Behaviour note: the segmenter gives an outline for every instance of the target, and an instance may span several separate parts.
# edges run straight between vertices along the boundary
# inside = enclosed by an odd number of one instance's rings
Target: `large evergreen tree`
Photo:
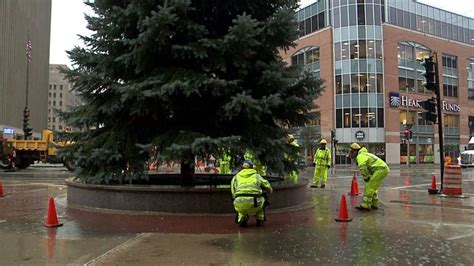
[[[283,173],[294,167],[285,160],[285,153],[291,152],[286,140],[287,128],[304,125],[310,118],[309,110],[314,108],[313,100],[321,93],[321,82],[310,75],[302,73],[300,67],[286,65],[278,53],[292,46],[298,35],[295,13],[298,1],[292,0],[257,1],[253,0],[96,0],[91,6],[95,15],[88,17],[88,28],[94,32],[89,38],[82,35],[86,48],[76,47],[69,52],[74,68],[66,73],[85,104],[62,116],[77,127],[87,129],[77,135],[71,151],[78,161],[80,179],[90,183],[121,183],[144,177],[144,162],[147,156],[146,147],[157,145],[163,158],[181,160],[184,164],[194,162],[194,156],[222,151],[221,147],[226,147],[235,155],[249,148],[273,173]]]

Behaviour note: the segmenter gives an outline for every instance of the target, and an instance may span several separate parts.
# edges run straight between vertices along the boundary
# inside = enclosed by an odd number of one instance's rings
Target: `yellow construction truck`
[[[36,161],[47,163],[63,163],[66,168],[71,171],[76,169],[74,161],[63,156],[58,156],[57,148],[63,147],[69,144],[68,142],[54,142],[53,133],[51,130],[43,130],[41,140],[10,140],[4,139],[0,134],[0,167],[6,169],[18,168],[19,169],[25,169]]]

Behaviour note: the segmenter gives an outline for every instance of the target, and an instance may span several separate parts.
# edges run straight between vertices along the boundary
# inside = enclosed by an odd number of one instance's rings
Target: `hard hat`
[[[350,148],[356,150],[361,149],[361,146],[357,143],[352,143],[350,146]]]
[[[320,144],[327,144],[327,141],[324,139],[323,138],[320,142]]]
[[[244,160],[241,165],[242,168],[247,169],[252,169],[254,167],[252,161],[248,160]]]

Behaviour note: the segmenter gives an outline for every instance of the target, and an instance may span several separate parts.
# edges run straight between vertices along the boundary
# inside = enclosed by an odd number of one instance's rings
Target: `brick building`
[[[349,163],[346,156],[351,142],[359,142],[390,163],[404,163],[409,158],[414,163],[426,163],[439,162],[439,145],[437,125],[429,125],[424,119],[420,101],[433,97],[433,92],[424,88],[423,66],[419,63],[432,52],[436,52],[439,66],[443,114],[445,153],[457,157],[474,133],[474,19],[409,0],[320,0],[298,11],[300,38],[296,41],[297,46],[281,55],[290,64],[302,64],[304,68],[325,80],[325,92],[316,102],[319,107],[315,112],[318,118],[312,124],[329,140],[331,128],[335,130],[338,143],[335,163]],[[408,127],[412,132],[408,156],[404,130]]]

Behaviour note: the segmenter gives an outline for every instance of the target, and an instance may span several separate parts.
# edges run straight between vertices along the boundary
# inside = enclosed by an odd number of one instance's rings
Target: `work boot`
[[[378,210],[378,207],[376,206],[371,206],[371,209]]]
[[[372,209],[361,206],[356,206],[355,208],[360,211],[366,212],[371,210]]]
[[[265,223],[265,221],[263,220],[258,220],[257,218],[256,222],[256,226],[259,227],[263,226]]]
[[[321,188],[325,188],[325,184],[323,184],[319,187]]]
[[[247,220],[243,220],[239,222],[239,226],[243,228],[247,227]]]
[[[311,187],[312,188],[317,188],[317,185],[316,184],[312,184]]]

